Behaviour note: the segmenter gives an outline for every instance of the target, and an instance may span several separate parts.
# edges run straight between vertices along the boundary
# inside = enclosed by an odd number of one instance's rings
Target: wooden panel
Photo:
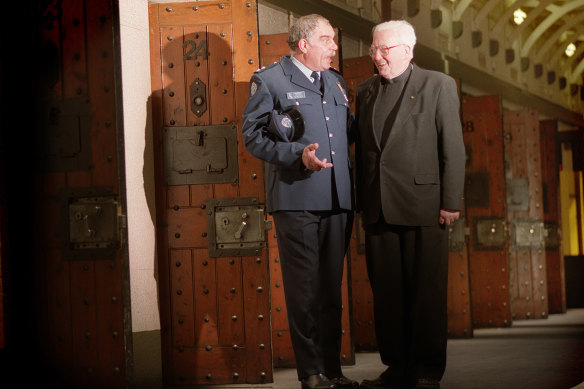
[[[448,268],[448,298],[447,302],[448,338],[467,338],[473,336],[473,330],[471,314],[470,293],[470,285],[468,251],[469,250],[465,242],[459,249],[449,251]],[[465,214],[462,214],[463,219]]]
[[[510,300],[508,289],[508,245],[506,239],[499,248],[486,249],[477,241],[476,223],[484,218],[499,218],[504,220],[506,216],[505,199],[505,182],[502,119],[499,96],[488,96],[474,97],[466,96],[462,99],[463,135],[467,156],[465,198],[465,215],[470,232],[468,240],[472,319],[473,328],[511,326]],[[470,191],[474,174],[484,174],[487,178],[485,183],[489,189],[479,189],[477,194]],[[487,199],[486,203],[481,204],[481,199],[485,195]]]
[[[153,134],[155,150],[156,199],[159,224],[157,228],[162,338],[163,381],[165,386],[211,384],[263,383],[272,381],[268,277],[268,252],[261,253],[256,257],[231,257],[209,258],[206,200],[214,198],[231,198],[241,196],[254,196],[265,202],[262,166],[245,155],[241,134],[237,130],[239,174],[233,182],[166,186],[163,175],[162,130],[164,126],[190,126],[239,124],[246,103],[249,78],[257,68],[257,3],[253,1],[210,1],[188,3],[154,4],[149,5],[152,80]],[[193,111],[190,87],[197,81],[205,85],[206,109],[202,112]]]
[[[529,218],[543,222],[542,184],[541,156],[538,112],[531,110],[524,111],[511,111],[504,114],[506,176],[507,180],[522,178],[528,179],[528,210],[511,210],[508,205],[507,213],[507,221],[511,225],[514,220]],[[512,319],[547,318],[548,314],[546,267],[546,254],[544,248],[527,248],[519,246],[513,239],[509,248],[509,286],[510,290]]]
[[[355,112],[356,97],[358,84],[364,81],[374,75],[375,66],[370,56],[363,56],[354,58],[344,59],[343,62],[342,73],[345,80],[351,112]]]
[[[557,228],[554,234],[557,238],[557,245],[549,247],[546,244],[546,268],[548,292],[548,303],[549,313],[566,313],[566,298],[565,275],[563,248],[560,230],[562,223],[561,219],[559,174],[561,157],[560,152],[560,145],[557,140],[557,120],[541,120],[540,125],[540,146],[542,162],[542,169],[544,221],[545,223]]]

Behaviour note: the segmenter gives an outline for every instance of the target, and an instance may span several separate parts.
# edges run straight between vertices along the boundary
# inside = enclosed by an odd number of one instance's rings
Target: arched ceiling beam
[[[473,30],[477,30],[480,26],[480,25],[490,12],[501,0],[488,0],[488,1],[480,10],[476,16],[473,20],[472,24],[472,28]]]
[[[556,0],[543,0],[545,1],[540,1],[538,5],[528,13],[527,17],[521,24],[514,28],[511,34],[507,39],[508,47],[512,47],[513,44],[523,30],[528,27],[531,22],[545,10],[547,6],[554,2]]]
[[[582,43],[578,45],[576,50],[573,56],[568,59],[565,63],[562,68],[562,73],[571,73],[572,66],[576,59],[580,57],[584,51],[584,42],[580,42]]]
[[[542,22],[537,26],[529,36],[527,40],[523,45],[521,51],[521,57],[527,57],[531,48],[544,32],[559,19],[568,13],[574,10],[584,6],[584,0],[573,0],[566,3],[562,6],[557,8]]]
[[[566,22],[553,33],[542,45],[537,53],[536,58],[536,62],[540,62],[551,47],[553,45],[562,46],[566,47],[569,43],[568,41],[565,45],[557,41],[561,38],[563,33],[567,31],[584,20],[584,11],[576,15],[566,18]]]
[[[508,21],[514,11],[529,0],[518,0],[510,6],[506,10],[500,18],[495,26],[490,32],[491,38],[499,36],[504,26]]]
[[[459,21],[466,10],[470,4],[471,4],[472,0],[461,0],[455,7],[455,8],[452,15],[452,20],[455,21]]]
[[[580,26],[575,30],[573,35],[563,43],[559,44],[555,51],[548,57],[549,59],[547,62],[549,66],[556,66],[558,62],[560,57],[564,54],[567,47],[570,43],[574,43],[575,41],[579,40],[578,37],[584,34],[584,27]],[[584,50],[584,44],[579,44],[581,45],[577,45],[577,49],[572,57],[569,57],[568,61],[573,60],[577,55],[579,50]],[[544,59],[542,58],[540,61]]]
[[[581,85],[582,83],[581,75],[584,70],[584,59],[582,59],[571,74],[569,78],[569,82]]]

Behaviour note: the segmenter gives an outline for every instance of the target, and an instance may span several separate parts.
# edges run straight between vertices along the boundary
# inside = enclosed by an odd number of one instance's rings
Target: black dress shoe
[[[415,389],[438,389],[440,388],[440,384],[439,380],[435,379],[427,378],[419,378],[416,385]]]
[[[317,375],[312,375],[305,378],[301,380],[301,389],[335,389],[338,387],[322,373]]]
[[[359,388],[364,389],[401,389],[404,387],[400,383],[396,382],[392,382],[383,378],[381,376],[377,378],[372,380],[364,379]]]
[[[334,377],[330,379],[336,386],[338,388],[357,388],[359,387],[359,383],[344,376],[339,376],[341,377]]]

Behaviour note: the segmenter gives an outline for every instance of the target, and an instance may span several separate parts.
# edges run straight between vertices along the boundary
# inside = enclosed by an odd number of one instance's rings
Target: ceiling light
[[[515,24],[519,25],[524,21],[527,16],[527,14],[520,8],[519,8],[513,12],[513,19],[515,23]]]
[[[565,51],[566,56],[570,57],[573,56],[576,50],[576,47],[574,43],[570,43],[566,48]]]

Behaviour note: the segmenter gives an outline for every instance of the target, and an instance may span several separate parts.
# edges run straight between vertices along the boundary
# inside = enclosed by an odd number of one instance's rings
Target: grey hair
[[[373,27],[372,33],[385,30],[392,30],[397,34],[399,38],[399,42],[394,42],[404,44],[408,46],[413,49],[416,43],[416,36],[414,28],[410,23],[404,20],[393,20],[389,21],[383,22]]]
[[[317,27],[320,20],[326,24],[330,25],[330,23],[327,19],[320,15],[316,14],[310,14],[301,17],[298,19],[296,21],[290,28],[289,34],[287,42],[293,52],[296,52],[298,49],[298,44],[301,39],[305,39],[310,42],[313,34]]]

